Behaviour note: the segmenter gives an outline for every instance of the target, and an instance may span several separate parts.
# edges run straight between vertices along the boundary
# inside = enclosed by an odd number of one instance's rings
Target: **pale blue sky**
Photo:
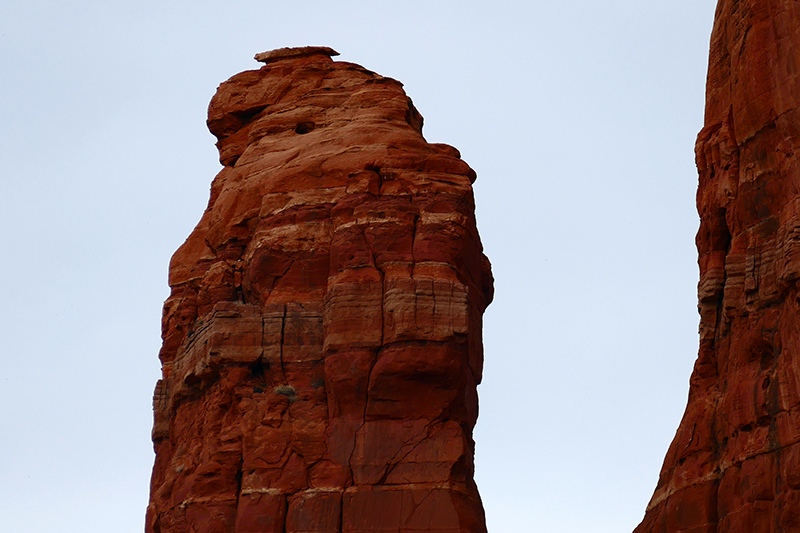
[[[426,139],[455,145],[477,173],[478,226],[496,278],[496,299],[485,315],[485,380],[480,387],[481,415],[476,431],[476,474],[491,533],[629,532],[638,524],[654,488],[663,457],[683,413],[692,365],[697,351],[694,138],[702,126],[707,51],[715,4],[712,0],[649,2],[635,0],[331,2],[315,1],[86,1],[5,0],[0,6],[0,123],[2,280],[0,410],[0,530],[18,533],[141,533],[153,457],[150,439],[152,389],[159,374],[160,318],[169,258],[196,224],[206,204],[210,182],[219,168],[214,140],[205,127],[206,107],[218,84],[239,71],[258,67],[253,54],[282,46],[327,45],[341,52],[341,58],[402,81],[424,118]]]

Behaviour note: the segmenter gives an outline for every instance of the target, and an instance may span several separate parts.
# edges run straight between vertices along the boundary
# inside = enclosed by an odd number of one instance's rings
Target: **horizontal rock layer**
[[[421,134],[422,118],[397,82],[353,64],[332,61],[330,48],[308,47],[260,54],[264,68],[240,73],[220,86],[209,107],[208,127],[217,138],[222,170],[213,181],[209,205],[196,228],[172,258],[170,269],[171,294],[164,307],[162,360],[163,372],[154,397],[156,455],[146,527],[150,533],[252,533],[485,532],[483,511],[473,477],[473,429],[478,411],[476,388],[482,373],[481,315],[492,298],[492,276],[476,230],[471,184],[476,176],[454,147],[427,143]]]
[[[666,457],[657,488],[637,533],[658,532],[758,533],[800,531],[800,360],[797,355],[800,351],[800,162],[800,3],[790,0],[719,0],[711,43],[705,124],[697,139],[696,152],[699,181],[697,200],[701,221],[697,239],[699,270],[700,351],[692,376],[687,410]]]

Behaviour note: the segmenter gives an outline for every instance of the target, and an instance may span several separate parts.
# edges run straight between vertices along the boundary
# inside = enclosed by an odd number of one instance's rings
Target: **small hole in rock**
[[[311,132],[315,128],[315,124],[311,122],[303,122],[296,125],[295,132],[299,134],[305,134]]]

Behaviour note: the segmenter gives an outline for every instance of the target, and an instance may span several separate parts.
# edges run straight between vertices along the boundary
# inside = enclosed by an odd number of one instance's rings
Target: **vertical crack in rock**
[[[279,347],[279,355],[280,367],[281,375],[287,386],[289,386],[286,376],[284,361],[285,333],[286,329],[287,313],[286,305],[284,303],[282,311],[283,312],[281,320],[281,325]]]
[[[335,51],[322,47],[282,49],[257,55],[264,67],[238,74],[220,85],[208,108],[208,127],[216,137],[222,169],[212,183],[209,204],[200,221],[170,262],[170,295],[163,307],[162,377],[155,389],[153,439],[156,455],[146,522],[146,533],[357,533],[390,532],[485,533],[483,510],[473,478],[473,429],[477,416],[477,389],[482,369],[481,317],[492,296],[492,275],[476,230],[471,186],[476,176],[454,147],[428,143],[421,134],[423,119],[397,82],[351,63],[332,61]]]
[[[698,136],[695,151],[699,178],[697,205],[701,224],[696,238],[700,271],[698,294],[700,317],[700,348],[692,376],[686,411],[666,456],[653,497],[635,533],[663,533],[696,532],[735,533],[800,531],[800,366],[795,358],[800,351],[800,240],[800,160],[800,12],[800,3],[789,0],[719,0],[711,39],[704,125]]]

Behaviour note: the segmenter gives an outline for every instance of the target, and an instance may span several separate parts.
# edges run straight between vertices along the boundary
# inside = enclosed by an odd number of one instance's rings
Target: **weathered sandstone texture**
[[[800,531],[800,277],[800,29],[800,2],[793,0],[719,0],[711,42],[705,125],[697,139],[696,156],[699,178],[697,201],[701,222],[697,238],[699,265],[700,352],[691,379],[687,410],[666,457],[656,489],[644,519],[635,532],[756,533]]]
[[[170,294],[163,311],[162,378],[155,389],[153,438],[156,452],[146,527],[148,533],[336,533],[416,532],[473,533],[485,531],[483,510],[473,478],[473,428],[478,412],[476,389],[482,370],[481,316],[492,297],[492,276],[475,227],[472,185],[475,174],[452,146],[427,143],[421,134],[422,118],[397,82],[350,63],[332,61],[333,49],[309,47],[258,54],[265,67],[236,75],[221,85],[210,103],[208,126],[217,139],[222,169],[213,182],[209,204],[198,225],[170,261]]]

